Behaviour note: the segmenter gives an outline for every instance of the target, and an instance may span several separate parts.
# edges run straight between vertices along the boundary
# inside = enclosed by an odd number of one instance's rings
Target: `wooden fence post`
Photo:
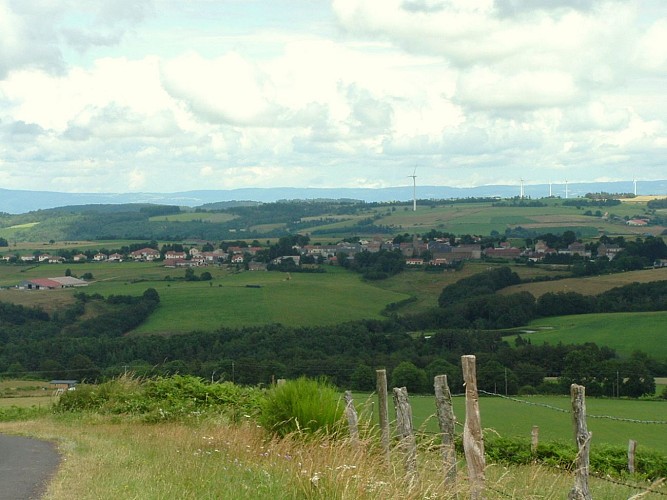
[[[386,369],[380,369],[376,371],[376,385],[378,397],[379,411],[379,422],[381,433],[381,442],[385,457],[386,464],[390,465],[390,433],[388,413],[388,401],[387,380]]]
[[[539,427],[535,425],[532,427],[531,434],[531,453],[534,457],[537,453],[539,438]]]
[[[578,452],[575,461],[575,480],[573,488],[569,492],[568,498],[572,500],[590,500],[592,497],[588,486],[590,442],[592,434],[587,429],[585,399],[585,387],[577,384],[571,384],[571,394],[573,417],[575,433],[575,438],[578,448]]]
[[[409,402],[407,389],[404,387],[393,389],[393,398],[396,411],[396,422],[398,434],[400,438],[399,446],[403,451],[406,471],[410,485],[413,485],[417,478],[417,453],[416,440],[412,425],[412,411]]]
[[[637,443],[635,440],[630,439],[628,446],[628,469],[630,473],[635,473],[635,458]]]
[[[346,391],[345,394],[346,407],[345,412],[347,417],[350,436],[352,444],[355,448],[358,447],[359,443],[358,416],[354,404],[351,391]]]
[[[434,379],[434,385],[437,413],[439,426],[442,436],[442,455],[444,464],[445,482],[453,485],[456,480],[456,463],[455,440],[455,420],[450,390],[448,386],[447,375],[437,375]]]
[[[463,442],[471,490],[471,499],[475,500],[483,498],[485,466],[484,447],[480,417],[476,375],[476,357],[472,355],[465,355],[461,357],[466,394],[466,413],[463,437]]]

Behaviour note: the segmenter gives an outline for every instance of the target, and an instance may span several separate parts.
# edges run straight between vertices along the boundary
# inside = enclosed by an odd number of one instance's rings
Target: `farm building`
[[[49,278],[38,278],[23,281],[16,287],[23,290],[48,290],[75,287],[88,286],[88,282],[68,276],[63,277]]]
[[[65,390],[71,390],[75,388],[78,383],[78,380],[62,379],[56,379],[49,382],[51,388],[62,391]]]

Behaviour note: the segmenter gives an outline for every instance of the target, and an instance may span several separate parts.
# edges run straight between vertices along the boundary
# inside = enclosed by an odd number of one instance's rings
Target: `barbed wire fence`
[[[592,480],[605,482],[631,490],[631,498],[642,498],[648,495],[654,495],[667,498],[667,491],[662,491],[665,484],[665,478],[659,478],[648,484],[615,477],[608,474],[597,472],[588,472],[590,467],[586,466],[585,480],[587,485],[589,475]],[[574,410],[565,408],[542,402],[533,401],[482,390],[475,390],[481,395],[498,398],[517,404],[538,407],[561,414],[574,415]],[[606,420],[631,424],[660,426],[667,424],[667,420],[629,418],[614,415],[600,414],[585,414],[584,419],[591,419]],[[444,433],[425,430],[426,424],[422,424],[421,429],[412,429],[415,434],[423,435],[419,442],[426,442],[427,449],[437,449],[439,445],[434,441]],[[578,477],[581,472],[582,466],[573,462],[569,467],[563,468],[541,461],[538,465],[561,475],[567,470],[569,475],[573,473]],[[487,489],[500,497],[515,498],[515,494],[504,490],[501,484],[483,484]],[[461,398],[467,395],[460,393],[451,395],[451,398]],[[455,421],[456,426],[465,427],[463,423]],[[581,458],[577,453],[577,459]],[[466,453],[466,462],[468,457]],[[577,431],[575,427],[575,435]]]

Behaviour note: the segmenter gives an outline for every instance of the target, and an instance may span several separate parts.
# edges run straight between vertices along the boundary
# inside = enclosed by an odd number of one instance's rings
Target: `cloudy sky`
[[[417,184],[460,186],[530,183],[667,179],[667,0],[0,0],[0,188],[80,192],[157,192],[254,187],[382,187],[410,185],[416,167]]]

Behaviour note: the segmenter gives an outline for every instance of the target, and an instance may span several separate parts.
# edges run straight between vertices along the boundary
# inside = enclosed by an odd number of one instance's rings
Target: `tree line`
[[[513,345],[503,339],[501,331],[485,328],[505,321],[514,322],[513,315],[526,296],[501,298],[489,290],[516,281],[512,272],[502,269],[462,282],[470,295],[439,307],[436,322],[424,323],[428,328],[414,329],[415,318],[392,316],[384,320],[360,321],[325,327],[291,327],[271,325],[166,336],[129,336],[123,335],[146,319],[159,305],[159,294],[150,288],[140,297],[86,295],[79,293],[75,305],[50,315],[38,309],[0,303],[0,375],[19,376],[29,373],[41,377],[99,380],[131,370],[141,375],[180,373],[250,384],[267,383],[274,377],[325,376],[341,387],[363,390],[373,389],[375,368],[386,367],[396,382],[411,388],[413,392],[427,391],[433,373],[448,373],[454,391],[463,390],[458,362],[462,354],[477,354],[480,388],[487,391],[514,394],[520,391],[566,392],[571,382],[584,383],[590,395],[637,396],[655,391],[654,375],[667,375],[667,363],[636,352],[630,360],[620,360],[612,349],[593,345],[532,345],[529,338],[516,337]],[[613,304],[614,310],[645,310],[665,306],[667,281],[620,288],[595,297],[595,304]],[[589,299],[567,295],[534,301],[530,310],[553,313],[554,302],[561,305],[561,313],[583,312],[591,308]],[[101,313],[92,319],[83,314],[91,304]],[[559,377],[557,382],[544,381],[546,376]],[[430,335],[410,333],[416,330],[431,331]],[[466,319],[461,327],[459,317]]]

